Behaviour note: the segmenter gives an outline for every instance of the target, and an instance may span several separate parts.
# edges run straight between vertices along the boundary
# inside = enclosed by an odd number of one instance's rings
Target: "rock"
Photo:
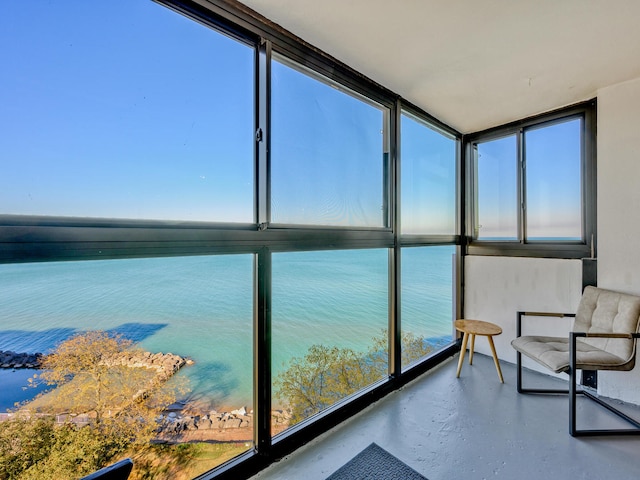
[[[247,411],[245,407],[244,406],[239,409],[231,411],[230,413],[234,415],[246,415]]]
[[[242,422],[242,420],[235,418],[228,418],[224,423],[223,429],[234,428],[240,428],[240,426]]]
[[[42,354],[19,353],[11,351],[0,351],[0,368],[38,368]]]
[[[184,403],[180,402],[176,402],[166,407],[165,410],[172,411],[180,411],[184,409]]]
[[[223,420],[216,418],[215,419],[211,419],[211,429],[221,429],[223,428],[225,423]]]

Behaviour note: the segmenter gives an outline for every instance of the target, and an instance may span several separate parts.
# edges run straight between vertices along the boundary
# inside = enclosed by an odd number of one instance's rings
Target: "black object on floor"
[[[343,466],[332,474],[326,480],[424,480],[429,480],[408,466],[375,443],[372,443]]]
[[[128,477],[133,467],[133,463],[131,459],[127,458],[99,470],[87,476],[84,477],[80,480],[126,480]]]

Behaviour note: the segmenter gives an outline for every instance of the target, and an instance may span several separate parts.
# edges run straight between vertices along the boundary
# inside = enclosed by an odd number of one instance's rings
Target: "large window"
[[[8,2],[2,6],[3,25],[0,29],[0,58],[5,74],[0,81],[0,157],[4,159],[0,181],[0,214],[233,222],[254,223],[253,156],[254,118],[254,49],[146,0],[137,0],[115,5],[111,2],[78,2],[65,6],[38,3],[28,7],[21,2]]]
[[[185,458],[193,458],[181,467],[194,475],[202,473],[253,447],[253,333],[253,254],[71,262],[55,262],[0,265],[0,317],[4,322],[0,331],[0,350],[34,354],[50,354],[62,342],[89,331],[104,331],[132,341],[144,354],[127,353],[128,371],[123,375],[132,385],[114,386],[120,393],[145,388],[147,378],[139,379],[134,373],[141,365],[153,374],[155,366],[176,361],[174,354],[184,359],[178,372],[161,388],[176,387],[166,391],[167,398],[174,403],[161,410],[154,441],[191,444],[184,447]],[[72,383],[51,390],[45,396],[31,400],[42,389],[28,388],[28,377],[41,372],[31,369],[0,369],[0,377],[3,387],[0,404],[4,411],[14,408],[13,402],[29,400],[24,410],[39,414],[50,414],[61,423],[67,413],[91,415],[97,405],[83,406],[93,398],[77,373]],[[115,409],[128,404],[129,399],[117,396],[110,386],[104,387],[106,408]],[[170,478],[183,472],[138,465],[138,471],[155,478]],[[176,454],[181,450],[159,450],[146,452],[147,459]]]
[[[403,234],[441,234],[452,235],[456,233],[456,141],[454,137],[441,131],[405,111],[401,118],[401,230]]]
[[[471,164],[468,198],[472,200],[469,229],[474,253],[536,252],[543,255],[556,255],[580,258],[593,254],[595,231],[595,155],[594,143],[595,109],[591,102],[540,117],[469,136],[468,145]]]
[[[272,90],[271,219],[273,223],[362,227],[387,227],[385,174],[388,160],[385,138],[388,128],[385,122],[388,117],[385,109],[325,79],[321,81],[319,75],[312,75],[280,57],[272,65]]]
[[[455,262],[455,246],[417,247],[402,248],[401,314],[402,338],[402,365],[404,369],[417,360],[436,351],[453,340],[452,324],[454,312],[453,308],[455,296],[454,274]]]
[[[360,390],[388,376],[388,320],[388,253],[386,249],[307,252],[274,254],[273,267],[272,348],[274,381],[273,402],[276,411],[283,411],[284,418],[276,421],[273,434],[319,413]]]
[[[546,126],[542,126],[526,130],[524,137],[524,154],[526,181],[525,187],[526,213],[525,235],[528,240],[563,239],[579,241],[582,237],[581,195],[582,119],[576,118]]]

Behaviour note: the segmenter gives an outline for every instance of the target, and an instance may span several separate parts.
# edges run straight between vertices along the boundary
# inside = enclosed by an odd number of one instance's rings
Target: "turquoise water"
[[[0,265],[0,349],[24,352],[46,352],[71,335],[89,329],[116,331],[137,342],[146,350],[176,353],[193,358],[195,365],[184,368],[181,374],[189,378],[192,399],[202,400],[212,405],[234,406],[251,405],[252,375],[253,255],[226,255],[215,256]],[[283,369],[290,358],[303,356],[314,342],[366,351],[372,338],[387,326],[387,249],[374,250],[279,253],[273,255],[272,355],[275,375]],[[403,266],[403,321],[406,329],[429,338],[451,336],[451,247],[430,247],[406,250]],[[21,373],[0,371],[0,410],[27,396],[19,386]]]

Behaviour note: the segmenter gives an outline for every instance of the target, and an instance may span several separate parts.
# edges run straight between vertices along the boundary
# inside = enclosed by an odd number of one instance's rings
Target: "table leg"
[[[492,353],[494,361],[497,371],[501,383],[504,383],[503,377],[496,352],[493,340],[491,335],[487,336]]]
[[[471,342],[469,358],[469,364],[472,365],[473,357],[474,353],[475,341],[476,335],[474,334],[470,334],[471,338]]]
[[[460,352],[460,356],[458,364],[457,372],[456,377],[459,378],[463,362],[469,335],[465,332],[463,336],[463,340],[462,345]]]

